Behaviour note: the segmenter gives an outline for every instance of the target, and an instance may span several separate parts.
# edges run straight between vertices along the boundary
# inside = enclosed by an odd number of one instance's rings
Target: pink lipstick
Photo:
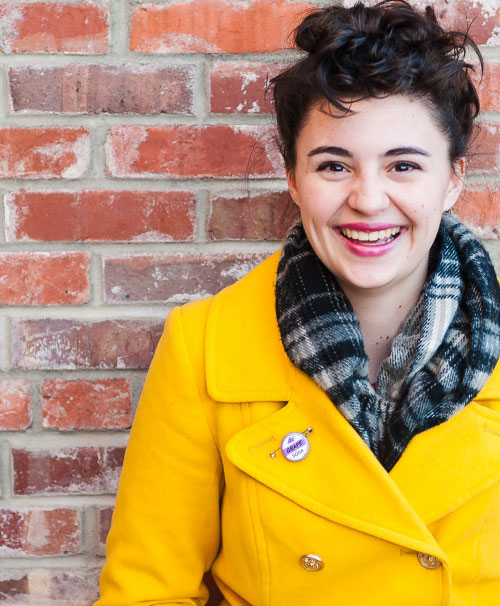
[[[354,254],[365,257],[377,257],[388,253],[397,245],[400,235],[408,229],[400,225],[384,223],[350,223],[336,226],[334,230],[346,247]]]

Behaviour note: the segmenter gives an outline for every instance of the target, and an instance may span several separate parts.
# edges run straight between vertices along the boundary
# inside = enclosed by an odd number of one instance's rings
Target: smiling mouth
[[[375,246],[389,243],[397,238],[401,233],[402,229],[401,227],[397,227],[368,232],[364,231],[341,227],[337,229],[341,235],[349,241],[369,246]]]

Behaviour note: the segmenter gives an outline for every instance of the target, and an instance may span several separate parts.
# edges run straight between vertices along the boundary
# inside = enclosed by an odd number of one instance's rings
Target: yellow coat
[[[107,547],[107,562],[102,573],[100,606],[202,605],[208,595],[201,576],[210,567],[226,598],[224,604],[262,606],[500,606],[500,367],[474,402],[450,420],[415,437],[390,473],[383,469],[367,446],[316,384],[291,364],[282,348],[274,310],[274,284],[278,256],[274,255],[243,279],[214,297],[172,310],[151,367],[132,430]],[[274,458],[270,456],[287,433],[303,431],[312,426],[309,455],[300,462],[289,462],[279,450]],[[307,570],[300,559],[310,553],[322,558],[322,570]]]

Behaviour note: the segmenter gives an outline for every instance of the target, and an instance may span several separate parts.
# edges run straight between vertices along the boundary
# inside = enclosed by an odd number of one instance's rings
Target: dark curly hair
[[[471,80],[473,65],[464,59],[468,46],[477,54],[482,75],[483,60],[479,49],[467,32],[447,31],[439,24],[431,7],[420,13],[404,0],[384,0],[371,8],[358,1],[351,9],[334,6],[311,12],[295,30],[295,45],[308,55],[271,80],[273,90],[280,144],[286,168],[291,171],[296,164],[295,143],[308,112],[316,102],[325,99],[345,116],[352,113],[350,102],[372,97],[379,98],[394,94],[401,94],[419,98],[428,104],[439,126],[449,140],[449,156],[452,163],[467,153],[479,107],[478,95]]]

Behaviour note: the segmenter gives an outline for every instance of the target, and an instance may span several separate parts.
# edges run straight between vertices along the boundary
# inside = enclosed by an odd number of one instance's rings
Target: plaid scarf
[[[390,355],[383,363],[378,375],[376,392],[368,380],[368,361],[358,320],[349,301],[331,273],[316,256],[300,223],[294,226],[287,236],[279,264],[276,286],[276,313],[284,349],[292,362],[320,386],[369,447],[387,471],[392,469],[413,436],[445,421],[465,407],[478,393],[491,375],[500,354],[500,289],[488,253],[467,228],[450,215],[444,215],[430,256],[429,275],[417,305],[406,318],[393,342]]]

